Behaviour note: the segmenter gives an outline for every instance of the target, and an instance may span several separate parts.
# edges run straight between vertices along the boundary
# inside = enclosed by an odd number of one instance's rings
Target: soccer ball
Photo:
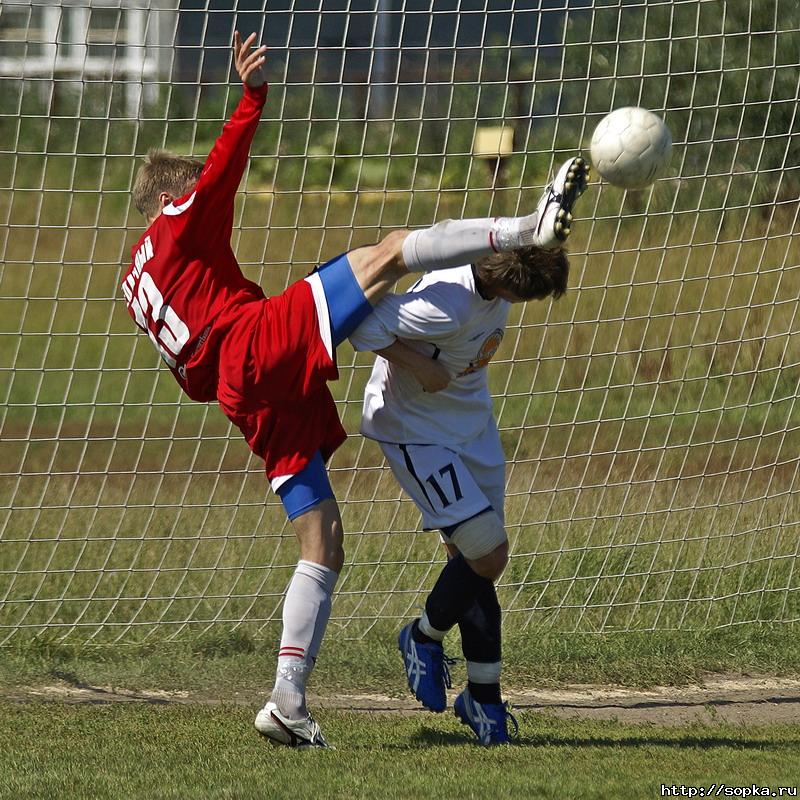
[[[599,122],[593,133],[590,150],[592,163],[601,176],[611,184],[626,189],[639,189],[650,185],[668,164],[672,146],[672,137],[665,123],[651,111],[638,107],[624,107],[612,111]]]

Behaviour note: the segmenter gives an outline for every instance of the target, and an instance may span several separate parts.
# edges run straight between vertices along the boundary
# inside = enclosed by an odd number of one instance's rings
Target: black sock
[[[502,702],[501,696],[500,683],[495,683],[491,684],[475,683],[469,680],[468,685],[469,692],[478,703],[499,704]]]
[[[433,628],[442,631],[448,631],[461,620],[462,616],[473,603],[476,595],[480,590],[480,583],[486,581],[471,569],[461,554],[447,562],[427,599],[425,608],[428,620]]]
[[[462,642],[462,649],[465,659],[469,662],[485,664],[496,664],[501,661],[502,654],[501,643],[501,611],[493,581],[480,577],[471,603],[459,620],[459,626]],[[478,702],[493,703],[501,703],[500,683],[476,683],[469,681],[470,692]]]
[[[501,659],[501,610],[493,582],[488,579],[478,577],[470,604],[458,620],[462,641],[462,650],[467,661],[483,663],[498,663]]]

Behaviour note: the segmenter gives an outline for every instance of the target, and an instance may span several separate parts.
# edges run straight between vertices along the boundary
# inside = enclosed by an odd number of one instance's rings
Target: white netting
[[[204,2],[3,0],[0,4],[0,420],[0,641],[41,632],[100,641],[174,638],[221,624],[259,632],[274,621],[297,554],[292,535],[255,459],[218,410],[186,401],[146,338],[135,333],[117,288],[142,222],[128,200],[137,158],[156,145],[203,156],[240,94],[228,75],[232,29],[258,30],[270,47],[271,93],[238,206],[233,244],[248,275],[275,294],[320,261],[396,227],[426,225],[440,218],[508,214],[532,208],[552,166],[588,142],[594,124],[612,107],[641,104],[665,115],[676,143],[671,170],[650,192],[630,193],[595,184],[578,206],[572,241],[572,288],[564,300],[517,308],[490,377],[509,465],[508,522],[514,557],[500,584],[507,627],[546,626],[565,631],[709,628],[750,622],[800,621],[800,507],[798,381],[800,362],[798,191],[800,187],[800,8],[794,0],[633,2],[594,0],[300,0]],[[442,562],[434,536],[418,533],[418,514],[397,488],[376,447],[355,435],[370,359],[342,347],[336,395],[350,438],[332,461],[332,478],[344,512],[347,557],[334,607],[333,635],[360,636],[382,619],[393,624],[418,604]],[[500,165],[473,156],[476,128],[512,126],[513,154]]]

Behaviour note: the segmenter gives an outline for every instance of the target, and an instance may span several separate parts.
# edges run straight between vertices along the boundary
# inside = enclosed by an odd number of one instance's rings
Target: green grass
[[[797,9],[785,1],[745,12],[714,3],[570,11],[563,61],[498,46],[458,67],[448,122],[430,120],[412,91],[401,93],[397,123],[363,122],[349,112],[359,92],[293,83],[274,85],[237,206],[233,245],[245,272],[274,295],[327,256],[375,240],[386,230],[451,217],[511,214],[533,207],[553,162],[586,142],[593,121],[613,102],[666,107],[676,143],[671,175],[648,192],[625,192],[595,184],[579,204],[571,241],[571,289],[561,301],[516,307],[489,376],[509,466],[507,517],[513,557],[499,589],[509,631],[707,630],[745,623],[800,620],[797,526],[800,519],[797,290],[800,260],[795,214],[799,170],[787,157],[796,105],[796,74]],[[228,634],[237,625],[256,643],[272,637],[297,547],[258,464],[218,410],[184,399],[147,339],[136,333],[119,296],[119,281],[142,225],[128,198],[135,152],[161,142],[182,151],[207,149],[238,89],[204,90],[195,109],[188,92],[165,92],[141,120],[126,120],[112,86],[101,83],[44,97],[10,80],[0,88],[9,110],[0,127],[17,149],[0,158],[0,294],[0,642],[44,633],[76,642],[152,642]],[[385,469],[378,448],[356,435],[370,357],[341,347],[340,380],[333,388],[350,439],[332,460],[332,480],[343,505],[347,557],[334,609],[331,642],[367,636],[381,621],[393,625],[415,612],[442,563],[434,537],[417,533],[420,517]],[[476,121],[507,118],[517,127],[517,153],[509,160],[505,187],[496,188],[470,154]],[[634,32],[621,48],[615,44],[618,29]],[[670,79],[701,70],[703,81]]]
[[[613,192],[600,194],[595,219],[575,231],[574,290],[558,303],[519,307],[489,377],[509,461],[507,518],[513,556],[500,590],[510,630],[536,627],[584,631],[662,628],[705,629],[737,623],[800,619],[795,524],[799,517],[796,464],[800,423],[793,344],[798,336],[794,277],[800,263],[800,243],[791,233],[791,218],[778,210],[765,240],[767,220],[753,211],[740,227],[709,211],[716,242],[666,212],[674,198],[670,187],[658,187],[647,209],[621,221]],[[12,258],[0,275],[0,341],[0,385],[4,463],[1,475],[0,640],[15,630],[25,637],[48,628],[77,640],[163,640],[247,621],[250,629],[273,625],[296,557],[295,541],[276,498],[268,494],[260,465],[217,409],[186,401],[144,337],[136,335],[117,295],[118,265],[80,262],[100,246],[91,235],[20,228],[7,245]],[[378,447],[357,436],[362,392],[371,360],[342,347],[340,381],[332,387],[351,438],[332,460],[332,481],[343,506],[347,557],[334,610],[334,635],[365,636],[378,619],[401,620],[418,607],[442,560],[433,536],[418,533],[419,515],[384,468]],[[248,273],[274,293],[322,255],[375,237],[376,231],[354,223],[352,199],[336,193],[298,197],[254,192],[244,196],[236,245]],[[104,252],[124,254],[133,221],[125,210],[104,212]],[[394,209],[401,216],[405,195],[367,195],[358,199],[365,218]],[[458,200],[443,195],[438,210],[423,196],[412,221],[459,213]],[[299,211],[328,220],[329,233],[293,238]],[[73,214],[91,224],[90,210],[76,199]],[[29,208],[14,205],[12,220],[22,222]]]
[[[776,211],[769,239],[764,239],[766,220],[753,212],[742,229],[722,224],[715,243],[685,240],[706,229],[667,224],[661,211],[620,220],[612,194],[604,193],[595,220],[576,232],[573,284],[581,287],[553,306],[533,303],[517,310],[490,377],[509,467],[507,516],[513,558],[499,588],[510,631],[537,627],[588,632],[658,628],[705,629],[739,623],[800,619],[800,591],[795,524],[800,517],[796,464],[800,424],[793,342],[798,338],[795,280],[800,250],[788,217]],[[171,639],[245,622],[250,635],[274,624],[296,556],[295,540],[257,462],[217,409],[188,402],[143,337],[136,335],[117,295],[118,266],[80,263],[79,253],[98,252],[93,236],[21,229],[7,243],[10,258],[0,276],[0,386],[4,464],[0,476],[0,639],[50,630],[75,640],[134,641]],[[371,362],[344,349],[340,357],[341,380],[333,386],[346,427],[353,435],[332,460],[332,480],[343,505],[347,557],[334,610],[333,638],[366,636],[378,619],[397,621],[413,614],[442,563],[434,536],[418,533],[419,513],[400,493],[376,446],[357,436],[362,391]],[[375,230],[356,227],[354,240],[333,241],[351,217],[350,200],[319,195],[303,201],[306,214],[326,212],[331,236],[291,238],[289,252],[279,244],[300,209],[293,196],[248,194],[243,202],[238,249],[250,274],[275,292],[304,270],[262,260],[311,262],[333,248],[374,238]],[[104,252],[124,253],[126,214],[117,221],[107,210]],[[402,196],[363,197],[363,209],[402,209]],[[437,214],[459,213],[453,199],[444,196]],[[653,210],[668,208],[673,195],[654,195]],[[11,220],[24,221],[28,208],[14,206]],[[416,222],[435,211],[422,203]],[[75,216],[90,212],[76,199]]]
[[[676,144],[672,176],[644,194],[594,187],[578,207],[571,246],[571,291],[558,303],[515,308],[505,341],[489,371],[509,466],[508,528],[514,554],[499,589],[505,613],[504,686],[510,691],[563,683],[692,684],[710,673],[800,675],[800,574],[796,534],[800,520],[797,291],[800,257],[795,211],[800,170],[788,157],[796,111],[797,7],[781,0],[757,4],[689,3],[570,10],[562,59],[497,45],[459,64],[452,95],[436,87],[452,121],[430,120],[413,87],[399,94],[398,123],[360,122],[359,90],[275,82],[238,206],[233,245],[245,272],[273,295],[323,259],[401,226],[425,225],[446,217],[506,215],[532,207],[553,160],[583,144],[609,102],[666,108]],[[136,153],[161,143],[183,152],[207,150],[236,91],[203,91],[197,108],[188,93],[164,91],[142,120],[128,120],[112,84],[102,82],[46,97],[24,82],[5,81],[0,130],[14,152],[0,159],[0,415],[0,689],[54,683],[179,691],[230,706],[0,704],[0,798],[288,797],[659,797],[661,785],[790,786],[800,773],[799,728],[692,727],[679,730],[576,722],[523,712],[521,746],[483,752],[450,715],[378,716],[326,711],[319,716],[337,752],[295,753],[269,748],[252,733],[252,714],[273,673],[281,599],[296,559],[296,544],[255,460],[216,410],[183,400],[146,339],[136,334],[119,298],[118,283],[141,226],[127,196]],[[332,461],[332,481],[344,504],[347,559],[311,692],[405,693],[393,640],[400,621],[415,614],[442,561],[434,536],[419,533],[418,512],[401,496],[376,447],[356,435],[369,358],[342,347],[335,396],[351,438]],[[487,171],[469,156],[477,118],[513,122],[517,151],[507,164],[505,188],[492,188]],[[465,679],[463,662],[452,669],[458,685]]]
[[[296,560],[296,542],[275,499],[264,505],[264,477],[255,471],[249,473],[122,476],[105,474],[30,478],[19,485],[17,506],[5,520],[0,573],[0,625],[26,640],[48,630],[73,642],[152,642],[201,636],[238,626],[254,639],[262,638],[279,621],[281,600]],[[568,471],[549,476],[544,469],[516,464],[510,476],[507,515],[513,556],[498,588],[509,632],[531,629],[592,632],[663,628],[707,629],[737,623],[800,619],[796,538],[792,522],[800,516],[797,497],[747,478],[666,478],[649,491],[620,482],[615,486],[577,487]],[[349,497],[344,509],[346,563],[337,588],[330,639],[366,637],[380,619],[394,625],[416,613],[443,563],[435,535],[417,532],[418,512],[399,492],[389,473],[362,465],[358,473],[337,469],[332,477],[341,497]]]
[[[710,632],[656,632],[598,635],[507,631],[504,640],[504,686],[511,692],[534,687],[586,683],[638,686],[695,684],[710,674],[723,673],[777,676],[800,675],[800,637],[795,626],[750,626]],[[276,629],[271,637],[256,640],[240,631],[201,636],[186,642],[112,646],[71,645],[44,638],[28,641],[17,638],[13,646],[4,648],[0,660],[0,688],[45,685],[58,681],[79,685],[120,687],[135,690],[161,690],[187,692],[209,699],[257,698],[271,686],[279,635]],[[396,631],[385,624],[364,639],[344,641],[334,635],[325,641],[309,690],[321,695],[373,693],[403,696],[407,693],[395,644]],[[451,668],[455,687],[466,681],[463,659]],[[451,655],[460,655],[457,635],[445,642]]]
[[[469,732],[450,715],[415,714],[403,717],[328,711],[318,715],[328,737],[337,747],[335,751],[294,752],[269,746],[252,730],[252,711],[238,707],[70,706],[55,704],[1,705],[0,710],[0,795],[4,798],[187,798],[284,798],[296,795],[325,798],[447,798],[518,797],[570,798],[659,797],[661,784],[794,786],[800,773],[800,730],[788,727],[748,728],[720,726],[668,730],[650,726],[625,726],[610,722],[567,722],[532,713],[520,713],[521,735],[517,746],[487,750],[476,748]]]

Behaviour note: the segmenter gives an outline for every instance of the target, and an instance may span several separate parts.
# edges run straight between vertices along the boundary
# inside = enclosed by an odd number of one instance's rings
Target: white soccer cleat
[[[546,189],[538,205],[535,217],[536,222],[535,227],[530,233],[530,245],[550,249],[560,246],[569,237],[572,220],[572,209],[575,202],[586,189],[589,172],[589,167],[585,159],[579,156],[570,159],[562,164],[555,177]]]
[[[257,714],[254,725],[258,732],[264,736],[272,743],[300,749],[319,748],[325,748],[334,749],[326,742],[319,725],[310,714],[305,718],[298,720],[289,719],[282,714],[275,703],[270,700]]]

